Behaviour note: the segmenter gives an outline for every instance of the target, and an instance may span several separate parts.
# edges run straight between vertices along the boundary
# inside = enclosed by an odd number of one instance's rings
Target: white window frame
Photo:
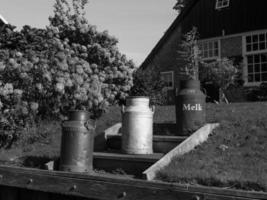
[[[200,40],[198,41],[198,45],[200,52],[201,56],[202,56],[202,60],[207,61],[217,60],[217,59],[221,58],[221,43],[219,39],[210,39],[206,40]],[[212,46],[213,44],[212,53],[214,55],[206,57],[203,56],[202,55],[203,48],[200,47],[207,43],[208,47],[210,43],[213,43]],[[216,41],[218,44],[218,55],[215,55],[215,51],[214,44]],[[208,53],[210,49],[207,49]]]
[[[224,8],[229,7],[230,3],[230,0],[216,0],[216,4],[215,9],[219,9],[217,10]],[[224,4],[225,3],[227,4]]]
[[[242,36],[242,47],[244,62],[243,75],[243,79],[245,82],[245,86],[259,86],[263,81],[259,81],[249,82],[248,79],[248,56],[253,55],[267,54],[267,30],[262,30],[264,31],[256,31],[249,33],[247,33]],[[265,34],[265,49],[260,50],[260,49],[255,50],[247,51],[247,40],[246,40],[248,36],[261,35],[261,34]],[[260,67],[262,63],[260,61]],[[253,42],[252,45],[253,47]],[[261,74],[261,69],[260,72]],[[255,43],[256,45],[256,42]]]
[[[161,75],[167,74],[171,74],[171,81],[172,85],[171,86],[167,86],[163,89],[168,89],[169,90],[174,89],[174,71],[163,71],[165,72],[160,72]],[[162,80],[164,81],[163,77]]]

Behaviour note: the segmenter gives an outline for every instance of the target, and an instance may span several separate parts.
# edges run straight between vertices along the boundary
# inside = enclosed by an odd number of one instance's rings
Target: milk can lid
[[[82,110],[70,110],[69,113],[69,120],[78,121],[86,121],[90,119],[90,113],[86,111]]]
[[[150,99],[149,98],[148,96],[129,96],[125,98],[129,99],[142,98]]]

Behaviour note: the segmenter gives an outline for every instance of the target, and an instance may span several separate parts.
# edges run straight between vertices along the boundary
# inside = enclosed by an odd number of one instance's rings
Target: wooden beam
[[[197,199],[202,200],[206,199],[213,200],[217,199],[220,200],[232,200],[267,199],[267,193],[261,192],[249,192],[237,190],[230,190],[211,187],[200,187],[167,183],[155,181],[149,181],[133,179],[126,177],[115,175],[101,175],[93,174],[73,173],[56,171],[52,171],[6,166],[0,166],[0,186],[7,186],[13,188],[20,188],[26,190],[30,190],[75,196],[79,197],[92,198],[102,200],[124,199],[125,200],[163,200],[175,200],[180,199],[184,200]]]
[[[136,155],[132,155],[120,153],[120,151],[115,152],[115,151],[111,152],[94,152],[93,155],[93,165],[94,169],[99,170],[101,170],[107,172],[118,172],[121,170],[122,173],[126,173],[131,176],[133,175],[137,177],[142,177],[142,172],[160,159],[165,154],[161,153],[146,154]],[[54,160],[56,161],[51,161],[45,164],[44,168],[42,169],[53,170],[57,170],[58,168],[59,163],[59,159]]]
[[[204,196],[200,194],[191,194],[187,192],[174,191],[170,193],[168,190],[156,187],[150,187],[150,189],[141,185],[134,185],[130,183],[126,179],[121,183],[110,181],[105,180],[85,179],[73,178],[61,176],[46,175],[42,174],[22,172],[15,170],[16,171],[11,170],[5,171],[0,170],[0,174],[4,174],[0,184],[11,187],[23,188],[25,190],[32,190],[46,192],[57,193],[67,195],[77,196],[102,200],[124,199],[135,200],[146,200],[150,199],[157,200],[161,200],[165,198],[172,200],[177,199],[191,199],[193,195]]]

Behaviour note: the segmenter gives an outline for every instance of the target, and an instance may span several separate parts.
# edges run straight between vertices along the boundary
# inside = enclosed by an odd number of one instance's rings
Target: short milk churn
[[[154,107],[150,108],[149,105],[149,97],[133,96],[131,97],[127,97],[126,102],[126,107],[122,106],[122,152],[129,154],[153,154],[153,121]]]
[[[191,133],[199,128],[205,124],[206,120],[206,103],[205,101],[206,97],[202,91],[200,89],[200,81],[198,80],[187,80],[181,82],[181,89],[176,97],[176,116],[177,132],[178,130],[177,135],[190,135]]]
[[[93,150],[94,138],[94,134],[95,130],[94,121],[90,120],[90,116],[88,112],[79,110],[69,111],[69,120],[62,122],[62,134],[61,145],[60,164],[59,168],[64,171],[81,172],[88,172],[92,171]]]

